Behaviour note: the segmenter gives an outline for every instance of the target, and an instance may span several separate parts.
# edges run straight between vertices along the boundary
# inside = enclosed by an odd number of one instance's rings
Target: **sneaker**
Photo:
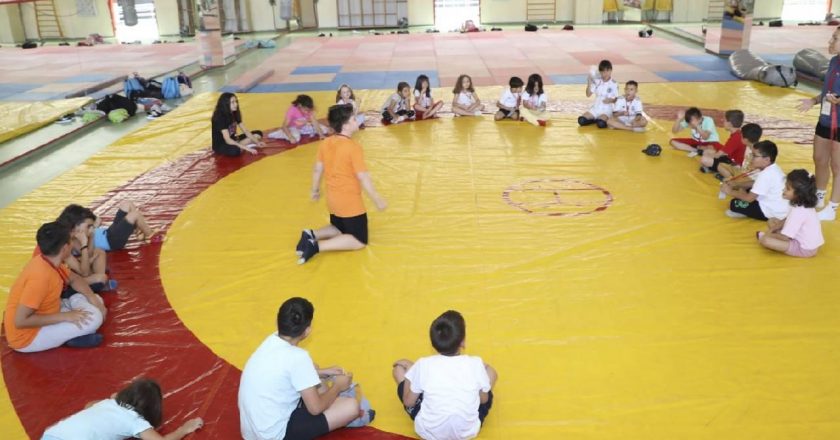
[[[746,218],[748,217],[744,214],[738,213],[728,209],[728,210],[725,211],[725,215],[730,218]]]
[[[633,130],[634,132],[641,133],[645,132],[647,130],[643,127],[634,127]]]
[[[99,333],[94,333],[92,334],[84,335],[73,338],[64,343],[67,347],[76,348],[90,348],[98,346],[103,342],[103,335]]]
[[[299,241],[296,247],[296,253],[299,257],[303,255],[303,250],[304,252],[305,245],[308,240],[314,240],[315,238],[313,231],[310,229],[306,229],[301,232],[301,236]]]
[[[715,173],[714,177],[718,180],[722,182],[723,182],[725,178],[724,177],[723,175],[719,173]]]
[[[711,168],[709,168],[705,166],[700,166],[699,171],[700,169],[700,172],[705,174],[710,173],[712,172]]]
[[[158,118],[162,116],[162,113],[161,113],[157,111],[153,110],[149,112],[146,117],[149,120],[153,120]]]
[[[75,118],[73,114],[68,114],[63,116],[56,121],[56,123],[64,125],[74,122]]]
[[[833,221],[836,219],[837,211],[837,206],[831,206],[826,207],[818,212],[818,217],[820,221]]]
[[[318,245],[316,241],[312,239],[305,240],[303,251],[298,261],[298,264],[304,264],[313,257],[319,252]]]
[[[106,291],[114,291],[117,289],[118,285],[118,281],[114,279],[109,279],[106,286]]]
[[[693,151],[687,153],[687,157],[691,158],[697,156],[698,156],[699,152],[697,150],[693,150]]]
[[[595,123],[599,129],[603,129],[607,128],[608,125],[607,122],[602,119],[597,119],[595,122]]]
[[[817,191],[817,197],[818,199],[816,207],[818,209],[824,208],[825,204],[826,191]]]

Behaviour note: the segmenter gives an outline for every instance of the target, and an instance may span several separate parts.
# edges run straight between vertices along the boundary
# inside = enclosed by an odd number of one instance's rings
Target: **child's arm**
[[[758,195],[754,193],[745,191],[746,190],[733,188],[729,183],[724,183],[722,186],[722,190],[728,195],[736,199],[751,203],[757,199]]]
[[[260,147],[265,146],[265,143],[263,142],[250,132],[243,123],[238,124],[240,128],[249,140],[250,140],[255,144],[259,145]]]
[[[782,219],[782,220],[774,218],[769,218],[767,222],[768,226],[768,232],[772,233],[776,233],[780,231],[784,226],[785,222],[786,221]]]
[[[341,392],[349,389],[352,384],[352,375],[344,374],[346,375],[338,375],[333,377],[333,384],[324,394],[319,394],[318,390],[318,386],[314,386],[301,391],[301,397],[308,412],[313,416],[321,414],[331,406]]]
[[[680,110],[677,114],[677,118],[674,123],[672,127],[672,133],[676,134],[683,130],[682,124],[683,120],[684,122],[685,112]]]
[[[498,378],[498,374],[494,368],[488,364],[484,364],[489,380],[490,387],[493,388]],[[489,399],[489,392],[487,393],[480,391],[480,401],[482,404],[486,403]]]
[[[150,428],[140,433],[139,436],[141,440],[179,440],[195,431],[203,426],[203,420],[200,418],[194,418],[187,421],[176,430],[162,437],[154,428]]]
[[[587,98],[591,97],[593,93],[591,89],[592,83],[593,85],[591,76],[587,76],[586,91],[586,96]]]
[[[411,389],[411,383],[409,379],[405,377],[403,388],[403,405],[408,408],[412,407],[416,404],[420,394],[414,393]]]
[[[474,104],[472,104],[476,107],[480,106],[481,105],[481,101],[479,96],[478,96],[476,92],[473,92]]]
[[[320,183],[324,168],[323,162],[317,161],[313,169],[312,179],[311,198],[313,201],[317,201],[320,196]]]
[[[256,151],[243,145],[239,142],[232,139],[229,132],[227,129],[223,129],[222,134],[225,142],[229,145],[234,146],[240,149],[252,154],[256,154]]]
[[[80,328],[90,320],[90,312],[83,310],[72,310],[65,312],[61,312],[50,314],[35,314],[36,310],[22,304],[19,304],[16,311],[14,321],[15,327],[20,329],[29,328],[38,328],[63,322],[69,322],[74,324]]]
[[[391,117],[395,119],[399,117],[396,113],[396,108],[398,104],[398,101],[390,100],[390,102],[386,110],[391,116]]]
[[[72,272],[69,275],[69,284],[75,291],[84,295],[88,302],[92,305],[98,308],[102,315],[103,320],[106,318],[107,311],[101,298],[94,293],[93,292],[85,279]]]
[[[453,93],[453,98],[452,105],[453,109],[457,108],[460,109],[464,110],[464,109],[458,101],[459,94],[455,93],[454,95]]]
[[[367,171],[363,172],[357,173],[357,177],[365,191],[380,211],[387,209],[387,202],[379,195],[375,189],[371,178],[369,173]]]

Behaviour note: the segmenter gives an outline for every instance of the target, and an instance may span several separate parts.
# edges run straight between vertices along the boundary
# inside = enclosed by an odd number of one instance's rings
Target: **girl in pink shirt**
[[[798,169],[790,172],[787,176],[783,198],[790,201],[791,209],[786,219],[780,220],[772,218],[768,220],[768,231],[756,233],[760,244],[769,249],[787,254],[796,257],[812,257],[816,255],[818,248],[824,244],[820,222],[815,209],[817,198],[815,177],[810,175],[805,169]]]
[[[298,95],[286,113],[284,122],[281,128],[268,134],[268,138],[286,140],[294,144],[300,141],[302,136],[318,136],[322,139],[329,134],[329,128],[319,123],[316,116],[314,103],[311,97],[307,95]]]

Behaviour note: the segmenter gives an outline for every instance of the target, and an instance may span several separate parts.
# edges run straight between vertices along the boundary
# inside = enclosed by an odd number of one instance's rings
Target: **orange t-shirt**
[[[340,135],[328,137],[319,147],[317,159],[324,164],[324,171],[327,203],[330,213],[340,217],[352,217],[364,214],[366,210],[361,195],[361,184],[356,174],[367,171],[363,158],[363,151],[361,145],[346,136]]]
[[[63,264],[58,268],[54,267],[50,262],[40,255],[36,255],[30,260],[17,278],[11,289],[4,316],[4,327],[9,346],[15,349],[24,348],[32,342],[38,333],[39,328],[31,328],[17,329],[14,324],[15,315],[20,304],[35,310],[37,314],[52,314],[60,312],[61,301],[60,297],[65,285],[65,280],[69,279],[69,271]]]

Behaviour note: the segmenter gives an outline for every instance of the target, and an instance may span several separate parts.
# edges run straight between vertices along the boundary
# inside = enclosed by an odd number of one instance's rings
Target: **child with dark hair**
[[[381,107],[382,122],[386,124],[392,123],[397,124],[406,120],[411,120],[415,118],[415,113],[409,106],[411,91],[409,84],[405,82],[399,82],[397,86],[397,91],[389,97]]]
[[[475,91],[470,75],[463,74],[459,76],[453,89],[453,95],[452,110],[455,116],[481,116],[483,108],[482,102]]]
[[[785,186],[785,175],[779,166],[775,163],[778,152],[777,146],[772,141],[761,141],[755,145],[755,153],[752,160],[753,168],[760,170],[752,187],[749,191],[734,188],[729,182],[722,184],[722,193],[733,197],[726,215],[732,218],[751,218],[765,221],[770,218],[783,219],[787,216],[791,205],[782,197]]]
[[[744,113],[740,110],[727,110],[725,114],[724,129],[730,133],[730,135],[725,144],[719,149],[714,146],[702,146],[698,148],[703,151],[701,159],[701,163],[700,172],[707,173],[717,172],[719,164],[727,164],[742,163],[745,154],[746,148],[741,129],[745,118]]]
[[[338,367],[317,369],[307,351],[297,346],[311,334],[314,306],[304,298],[295,297],[289,299],[282,304],[277,313],[277,332],[267,337],[247,361],[242,373],[238,397],[241,435],[246,440],[312,439],[346,426],[361,416],[359,404],[354,398],[338,396],[353,386],[351,374]],[[331,377],[332,387],[322,388],[321,377]]]
[[[491,390],[497,379],[497,372],[478,357],[461,354],[465,347],[466,332],[464,319],[460,313],[450,310],[435,319],[430,328],[430,339],[438,355],[421,358],[415,363],[405,359],[394,362],[392,374],[397,384],[397,393],[405,410],[414,421],[416,434],[425,439],[468,439],[476,437],[493,403],[493,394]]]
[[[125,200],[119,203],[117,212],[110,226],[106,227],[101,226],[101,219],[94,216],[92,236],[94,248],[106,251],[115,251],[124,249],[131,236],[136,232],[139,240],[148,243],[158,238],[158,231],[151,228],[143,212],[132,202]],[[91,211],[78,205],[68,205],[59,216],[59,220],[77,224],[77,212],[88,212],[92,215]]]
[[[70,270],[84,278],[94,292],[99,292],[105,290],[113,290],[117,284],[115,280],[109,280],[107,273],[107,255],[105,250],[95,246],[93,234],[95,230],[94,225],[97,217],[90,209],[74,204],[66,207],[56,221],[66,223],[71,228],[71,253],[64,262]]]
[[[147,379],[137,379],[110,398],[96,402],[91,402],[81,411],[57,423],[46,430],[41,440],[66,440],[99,438],[118,439],[138,438],[144,440],[178,440],[202,427],[203,423],[202,418],[194,418],[186,422],[173,432],[163,436],[154,429],[163,422],[162,412],[163,400],[161,389],[157,382]]]
[[[648,122],[644,115],[643,105],[637,94],[638,90],[638,82],[631,80],[626,83],[624,95],[618,96],[614,105],[612,116],[607,122],[610,127],[616,129],[638,132],[644,132]]]
[[[298,95],[288,110],[281,128],[268,134],[269,138],[274,139],[285,140],[293,144],[297,144],[301,140],[302,136],[317,136],[322,139],[329,134],[329,129],[321,124],[318,120],[316,115],[314,102],[310,96],[306,95]]]
[[[721,149],[724,147],[719,143],[720,139],[714,121],[711,117],[703,116],[700,110],[696,107],[692,107],[684,111],[677,112],[677,118],[672,128],[672,133],[676,134],[687,128],[691,128],[691,138],[671,138],[670,143],[675,149],[688,152],[689,157],[697,156],[699,153],[698,149],[702,147],[714,147],[714,149]]]
[[[520,111],[521,117],[528,122],[536,126],[545,126],[547,121],[550,117],[547,107],[548,101],[548,96],[544,91],[542,76],[535,73],[529,76],[524,92],[522,94],[522,105]]]
[[[714,176],[722,181],[727,181],[742,188],[749,189],[753,183],[758,171],[751,168],[754,147],[760,140],[763,133],[762,127],[757,124],[752,123],[748,123],[743,125],[740,131],[742,140],[745,145],[744,154],[739,162],[733,158],[733,163],[729,164],[724,162],[718,162],[717,167],[718,173]]]
[[[587,78],[586,91],[586,96],[590,97],[595,94],[595,101],[590,109],[577,119],[580,126],[584,126],[595,124],[602,129],[608,126],[607,121],[612,117],[615,103],[618,96],[618,87],[616,82],[611,77],[613,66],[609,60],[602,60],[599,64],[596,74],[594,67]]]
[[[815,207],[818,201],[815,176],[810,175],[805,169],[797,169],[790,172],[787,176],[783,197],[790,202],[791,209],[785,220],[769,219],[767,232],[758,232],[757,237],[761,245],[772,250],[796,257],[813,257],[824,243],[820,222]]]
[[[493,118],[498,121],[508,118],[508,119],[519,120],[519,111],[521,100],[522,90],[524,83],[521,78],[515,76],[510,78],[508,88],[504,90],[497,104],[498,109]]]
[[[95,333],[105,319],[106,311],[102,299],[93,293],[85,280],[69,270],[63,263],[70,254],[70,227],[64,222],[50,222],[42,225],[38,230],[36,238],[41,253],[33,256],[13,284],[7,302],[4,318],[5,335],[11,349],[23,353],[38,352],[58,347],[65,344],[72,347],[94,347],[102,342],[102,335]],[[61,297],[68,284],[73,293],[66,298]]]
[[[443,101],[434,101],[431,94],[431,88],[428,76],[421,74],[416,79],[414,90],[414,96],[415,102],[414,107],[416,118],[421,120],[435,117],[437,113],[443,108]]]
[[[366,209],[361,195],[362,187],[380,211],[388,207],[386,202],[375,189],[372,180],[364,162],[362,146],[350,138],[358,129],[358,123],[352,116],[352,109],[348,106],[332,106],[329,111],[329,124],[337,132],[320,145],[312,179],[311,199],[316,202],[320,197],[321,176],[326,175],[327,203],[330,214],[330,225],[315,230],[309,229],[304,230],[296,247],[296,251],[299,257],[298,263],[303,264],[319,252],[328,251],[359,250],[368,244],[368,230]]]
[[[217,154],[228,156],[239,156],[243,151],[256,155],[255,147],[261,147],[265,145],[262,141],[262,132],[258,130],[252,132],[247,129],[242,121],[242,115],[236,94],[226,92],[221,94],[218,100],[211,120],[212,142],[212,150]],[[237,129],[241,129],[242,133],[237,135]]]

